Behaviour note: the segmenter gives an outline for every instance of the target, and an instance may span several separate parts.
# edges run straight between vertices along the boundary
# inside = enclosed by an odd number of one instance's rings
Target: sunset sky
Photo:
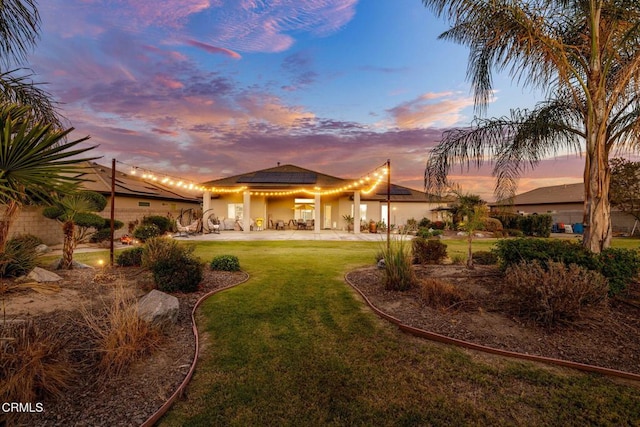
[[[444,128],[468,125],[475,115],[470,85],[466,80],[467,50],[436,38],[447,27],[416,0],[43,0],[38,5],[42,18],[41,40],[28,62],[40,81],[48,82],[47,89],[62,104],[62,112],[76,130],[74,137],[90,136],[107,166],[112,159],[199,182],[288,163],[345,178],[361,176],[391,158],[393,182],[423,190],[424,165],[430,148],[438,142]],[[583,159],[567,156],[550,159],[520,181],[520,192],[540,186],[581,181]],[[508,77],[495,76],[496,96],[488,110],[488,116],[505,115],[511,108],[532,107],[536,100],[529,90],[512,85]],[[466,190],[492,200],[494,181],[486,172],[471,169],[452,177]]]

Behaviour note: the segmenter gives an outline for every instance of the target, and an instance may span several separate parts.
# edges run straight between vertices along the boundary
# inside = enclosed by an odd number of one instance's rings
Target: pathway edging
[[[469,342],[413,327],[405,324],[400,320],[376,307],[358,287],[354,283],[349,280],[349,272],[344,277],[346,282],[360,295],[368,306],[380,317],[396,325],[402,331],[409,334],[434,341],[501,356],[566,367],[621,378],[640,381],[640,374],[637,374],[624,371],[553,358],[504,350],[486,346],[480,344]]]
[[[195,340],[194,358],[192,362],[189,370],[182,382],[175,391],[163,405],[140,426],[143,427],[150,427],[159,421],[162,416],[166,414],[166,413],[178,398],[182,397],[183,394],[194,373],[199,355],[199,335],[197,325],[195,319],[195,314],[197,309],[202,302],[213,295],[244,283],[250,278],[249,274],[245,272],[245,278],[241,281],[232,285],[217,289],[205,294],[197,300],[192,310],[191,315],[192,330]]]

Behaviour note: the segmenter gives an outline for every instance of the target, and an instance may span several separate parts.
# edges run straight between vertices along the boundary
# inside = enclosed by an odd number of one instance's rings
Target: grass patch
[[[380,244],[365,242],[262,242],[199,242],[195,254],[206,260],[222,254],[235,254],[251,277],[249,282],[216,295],[205,302],[199,312],[201,330],[209,343],[190,386],[187,400],[178,402],[160,424],[169,426],[322,425],[608,425],[632,424],[638,420],[639,395],[636,388],[617,385],[605,378],[495,358],[477,357],[472,353],[409,337],[377,318],[367,310],[343,280],[344,272],[371,263]]]

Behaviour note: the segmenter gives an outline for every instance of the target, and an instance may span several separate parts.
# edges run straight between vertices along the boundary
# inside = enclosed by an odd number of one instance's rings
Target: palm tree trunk
[[[60,265],[60,269],[71,270],[73,267],[73,254],[75,247],[75,242],[74,233],[75,225],[73,221],[67,221],[63,223],[63,232],[64,236],[63,249],[63,255],[62,260]]]
[[[19,204],[13,201],[9,201],[5,206],[5,210],[0,218],[0,253],[4,253],[6,245],[6,243],[9,238],[9,232],[12,225],[17,217],[19,213]]]
[[[609,198],[610,171],[606,160],[608,156],[603,158],[604,155],[588,153],[588,159],[585,168],[585,217],[584,222],[585,230],[583,240],[583,246],[593,252],[598,253],[610,246],[612,236],[611,221],[611,210]]]

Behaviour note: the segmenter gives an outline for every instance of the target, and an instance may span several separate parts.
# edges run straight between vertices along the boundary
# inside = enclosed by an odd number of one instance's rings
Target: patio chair
[[[283,220],[276,220],[275,229],[278,230],[284,230],[285,228],[285,224]]]
[[[312,219],[310,219],[305,221],[305,229],[308,230],[313,230],[314,228],[314,220]]]
[[[212,233],[219,234],[220,232],[220,221],[216,218],[212,219],[210,216],[207,221],[207,224],[209,232]]]

